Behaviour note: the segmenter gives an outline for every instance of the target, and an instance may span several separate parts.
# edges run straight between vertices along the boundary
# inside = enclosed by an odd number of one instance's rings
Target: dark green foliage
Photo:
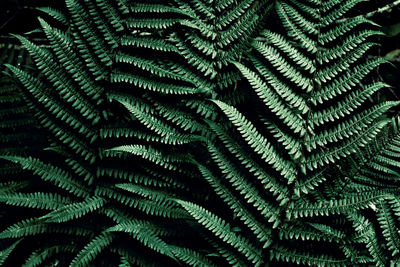
[[[382,59],[368,59],[367,55],[380,33],[378,25],[362,17],[348,18],[362,0],[215,1],[197,0],[187,1],[65,0],[66,12],[50,8],[39,8],[45,14],[39,20],[47,45],[38,44],[23,36],[16,35],[35,63],[38,73],[22,67],[10,60],[5,66],[22,83],[26,104],[0,109],[0,116],[31,112],[46,134],[50,144],[38,153],[24,149],[20,152],[8,147],[0,158],[18,164],[35,175],[26,181],[10,175],[0,184],[0,200],[9,210],[22,210],[0,228],[1,243],[0,262],[13,265],[130,266],[260,266],[292,263],[311,266],[396,265],[400,249],[399,228],[400,203],[397,188],[400,155],[399,120],[387,118],[386,113],[398,105],[398,101],[382,101],[375,94],[389,85],[374,79],[372,71],[386,61]],[[13,122],[2,118],[1,124],[8,128],[19,126],[23,119]],[[12,102],[13,90],[1,89],[6,102]],[[16,138],[24,131],[16,129],[8,138]]]

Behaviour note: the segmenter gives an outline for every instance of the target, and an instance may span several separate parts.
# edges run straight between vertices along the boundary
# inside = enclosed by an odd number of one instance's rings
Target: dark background
[[[16,39],[10,37],[9,33],[16,33],[20,34],[31,31],[40,27],[37,18],[39,16],[43,16],[43,12],[36,10],[37,7],[51,7],[61,9],[65,7],[65,2],[62,0],[0,0],[0,42],[4,43],[8,42],[17,43]]]

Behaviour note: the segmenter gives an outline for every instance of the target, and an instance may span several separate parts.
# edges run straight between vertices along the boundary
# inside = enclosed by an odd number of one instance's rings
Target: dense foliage
[[[383,266],[400,264],[400,193],[398,189],[400,146],[400,120],[393,115],[399,102],[379,95],[390,86],[377,77],[375,70],[388,60],[368,56],[382,34],[379,25],[357,12],[363,0],[163,0],[65,0],[64,6],[41,8],[40,29],[24,35],[13,35],[22,45],[1,46],[7,75],[0,83],[0,100],[7,104],[0,108],[1,143],[0,200],[4,205],[0,211],[8,218],[0,224],[0,263],[15,266],[69,265],[74,266],[263,266],[267,265],[352,266],[360,264]],[[31,34],[40,34],[45,42],[32,40]],[[20,82],[13,84],[12,76]]]

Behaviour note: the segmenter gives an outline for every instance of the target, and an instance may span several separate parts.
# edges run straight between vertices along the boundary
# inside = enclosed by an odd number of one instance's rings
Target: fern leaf
[[[258,265],[262,263],[261,252],[256,248],[245,238],[237,234],[235,234],[227,223],[210,212],[199,206],[195,204],[179,200],[177,202],[183,206],[197,221],[203,225],[209,230],[211,231],[223,241],[233,246],[254,264]]]
[[[30,157],[26,158],[14,156],[1,156],[0,158],[6,159],[17,163],[21,164],[24,169],[32,170],[34,174],[41,176],[44,181],[49,181],[53,183],[59,187],[68,191],[74,194],[79,197],[88,196],[87,189],[83,187],[80,183],[76,181],[66,172],[57,167],[41,162],[40,160],[34,159]]]
[[[102,233],[94,238],[81,250],[79,252],[76,256],[72,261],[70,265],[71,266],[86,266],[103,250],[111,243],[113,239],[113,235],[110,233]]]
[[[64,222],[79,218],[85,215],[101,208],[104,204],[104,200],[99,197],[92,197],[86,199],[82,202],[74,203],[67,205],[61,207],[41,217],[41,218],[47,222]]]
[[[22,240],[17,240],[19,241],[14,242],[12,245],[5,249],[1,251],[0,252],[0,265],[3,265],[5,261],[6,261],[8,257],[15,248]]]
[[[281,158],[278,154],[268,142],[256,129],[250,121],[249,121],[233,107],[219,101],[214,101],[228,117],[233,124],[237,127],[242,136],[253,149],[256,153],[260,155],[263,160],[267,163],[271,165],[278,171],[288,179],[289,183],[293,182],[295,178],[296,171],[292,165],[288,162]]]

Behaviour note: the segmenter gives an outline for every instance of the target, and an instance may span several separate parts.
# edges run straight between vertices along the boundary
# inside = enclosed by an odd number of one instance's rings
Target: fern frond
[[[163,94],[182,95],[189,94],[193,94],[200,93],[200,90],[196,90],[192,87],[177,85],[173,85],[156,81],[138,76],[128,73],[113,73],[111,79],[112,81],[118,83],[123,82],[131,84],[143,89]]]
[[[76,249],[74,246],[51,246],[53,247],[46,248],[43,250],[37,250],[32,253],[27,259],[22,266],[25,267],[32,267],[41,266],[45,260],[56,254],[60,252],[67,253],[75,253]]]
[[[79,218],[85,215],[93,212],[99,209],[104,206],[105,202],[103,198],[97,197],[90,197],[81,202],[74,203],[65,205],[39,218],[47,222],[58,222],[56,223],[65,222]]]
[[[347,214],[348,218],[352,221],[354,227],[359,236],[357,237],[361,242],[365,243],[368,250],[370,254],[373,258],[375,262],[376,266],[385,266],[386,259],[385,258],[382,250],[378,242],[376,234],[372,225],[365,217],[359,214],[355,213],[353,214]]]
[[[375,204],[386,197],[379,192],[371,195],[359,195],[348,197],[341,199],[326,201],[320,201],[315,204],[304,203],[300,202],[292,202],[286,211],[286,215],[288,219],[292,218],[307,217],[312,217],[320,215],[323,216],[327,216],[331,214],[336,214],[340,213],[345,214],[349,209],[355,210],[362,209],[368,207],[372,204]]]
[[[392,251],[392,256],[397,255],[400,251],[400,241],[399,230],[396,224],[396,222],[389,205],[386,201],[381,201],[378,205],[378,221],[382,230],[382,232],[385,238],[388,249]]]
[[[342,100],[338,102],[335,106],[331,106],[328,108],[317,111],[312,114],[312,118],[309,120],[317,126],[322,125],[328,122],[333,122],[339,119],[348,115],[355,110],[360,106],[372,95],[379,90],[389,85],[379,82],[378,83],[374,83],[364,87],[362,89],[356,90],[352,92]]]
[[[4,202],[5,204],[10,205],[25,207],[43,209],[50,210],[54,210],[59,208],[72,202],[70,199],[57,194],[37,192],[33,193],[25,193],[4,194],[0,195],[0,202]]]
[[[175,259],[172,248],[159,237],[156,231],[152,229],[152,225],[146,222],[136,220],[134,221],[118,224],[114,226],[107,229],[106,232],[124,232],[130,234],[131,236],[150,248],[160,253],[168,256]]]
[[[230,225],[210,212],[199,206],[195,204],[180,200],[176,201],[183,206],[195,219],[210,231],[214,233],[217,236],[223,241],[229,244],[234,247],[245,256],[249,260],[256,265],[262,264],[263,260],[262,259],[261,252],[248,240],[232,231]]]
[[[347,156],[355,152],[357,147],[363,147],[378,134],[383,127],[390,121],[386,120],[382,120],[377,123],[371,127],[367,129],[357,137],[350,140],[346,142],[342,145],[337,147],[330,148],[325,151],[314,154],[307,159],[305,163],[308,169],[313,170],[325,165],[331,162],[335,162],[339,159]]]
[[[270,252],[270,259],[273,260],[282,261],[288,263],[294,263],[298,265],[302,264],[311,266],[316,263],[319,266],[347,266],[347,259],[339,259],[331,257],[327,255],[315,255],[314,253],[304,252],[300,252],[293,249],[290,249],[279,246],[275,246]]]
[[[177,246],[173,246],[172,249],[173,254],[179,259],[185,263],[191,266],[217,266],[211,262],[207,257],[193,250],[188,249],[186,248],[182,248]]]
[[[40,234],[44,233],[48,230],[48,226],[36,218],[31,218],[29,219],[20,221],[8,227],[0,233],[0,238],[4,239],[7,238],[19,238],[27,236]]]
[[[124,146],[120,146],[107,150],[110,152],[122,153],[126,153],[134,155],[139,156],[165,168],[171,170],[179,170],[175,163],[190,162],[192,160],[179,155],[171,155],[163,154],[159,151],[156,150],[151,147],[146,147],[142,145],[128,145]]]
[[[249,81],[255,90],[257,94],[263,101],[271,111],[277,115],[282,121],[296,133],[300,133],[300,135],[304,135],[305,131],[304,127],[303,122],[300,117],[284,104],[280,100],[278,96],[264,83],[261,80],[256,74],[252,72],[248,69],[239,63],[234,63],[242,73]]]
[[[262,166],[251,158],[227,133],[217,125],[213,123],[209,123],[211,127],[221,139],[227,149],[240,161],[243,166],[247,169],[263,184],[264,188],[268,190],[275,196],[277,201],[279,201],[280,205],[282,206],[289,201],[289,193],[287,187],[283,186],[277,178],[267,173]],[[227,170],[231,172],[233,168],[228,166]],[[230,161],[223,161],[225,165]]]
[[[103,250],[108,246],[109,246],[113,239],[113,235],[110,233],[102,233],[94,238],[81,250],[79,252],[76,256],[72,261],[70,265],[71,266],[86,266]]]
[[[60,11],[54,8],[50,7],[39,7],[35,9],[43,12],[52,17],[64,25],[67,25],[68,23],[68,21],[65,15]]]
[[[260,155],[263,160],[267,163],[271,165],[284,176],[288,179],[289,183],[293,182],[295,178],[296,171],[292,165],[288,162],[281,158],[278,154],[266,139],[256,129],[253,124],[249,121],[233,107],[230,106],[220,101],[214,101],[228,117],[231,122],[235,125],[242,136],[253,149],[256,153]]]
[[[228,188],[224,186],[203,166],[199,166],[200,172],[201,170],[203,176],[208,180],[213,187],[217,194],[221,196],[223,199],[235,213],[244,223],[248,227],[250,228],[257,237],[260,242],[264,243],[263,248],[267,247],[272,243],[271,236],[271,230],[267,228],[259,222],[233,194],[229,192]],[[268,211],[272,209],[269,204],[261,213],[265,216],[266,215],[269,217],[269,222],[275,222],[274,225],[275,226],[280,223],[277,219],[277,215],[270,211]],[[251,202],[258,198],[254,195],[252,200],[248,194],[245,198],[250,198],[247,202]],[[261,209],[260,203],[253,203],[259,209]],[[268,210],[266,214],[265,210]],[[264,202],[263,204],[268,204]]]
[[[1,251],[0,252],[0,265],[3,265],[5,261],[6,261],[8,257],[15,248],[22,240],[21,239],[17,241],[12,244],[12,245],[5,249]]]
[[[87,197],[88,193],[87,189],[78,182],[73,179],[67,172],[61,169],[50,164],[46,164],[37,159],[34,159],[30,157],[26,158],[14,156],[0,156],[2,158],[13,162],[18,163],[25,169],[32,170],[34,174],[39,175],[45,181],[49,181],[53,183],[57,186],[72,193],[79,197]]]

